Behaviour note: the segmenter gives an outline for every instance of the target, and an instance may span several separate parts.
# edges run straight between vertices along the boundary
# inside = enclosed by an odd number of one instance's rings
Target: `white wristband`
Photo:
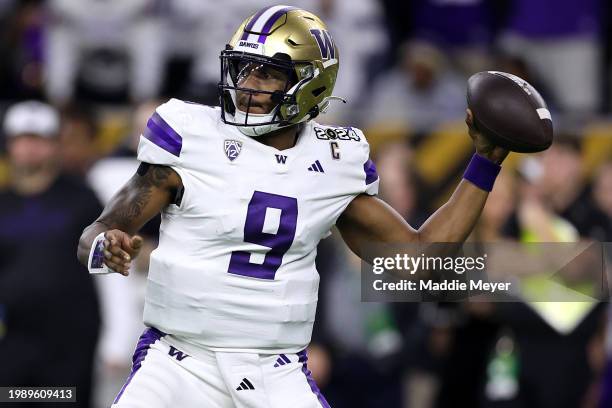
[[[100,233],[94,240],[92,245],[90,251],[88,259],[88,269],[90,274],[105,274],[114,273],[115,271],[109,268],[104,262],[104,249],[105,233]]]

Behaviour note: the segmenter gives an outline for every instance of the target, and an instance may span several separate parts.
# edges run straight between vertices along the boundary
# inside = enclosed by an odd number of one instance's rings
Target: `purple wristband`
[[[492,190],[495,180],[501,169],[501,166],[491,161],[490,160],[475,153],[472,158],[464,173],[463,178],[471,182],[479,188],[489,192]]]

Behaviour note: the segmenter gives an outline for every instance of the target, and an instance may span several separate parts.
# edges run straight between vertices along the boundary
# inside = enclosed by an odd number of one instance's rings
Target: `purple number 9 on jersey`
[[[249,203],[247,213],[244,230],[244,241],[270,248],[261,264],[251,262],[251,253],[244,251],[236,251],[232,252],[228,270],[229,273],[256,278],[273,280],[276,272],[281,265],[283,256],[290,249],[295,236],[298,212],[298,206],[295,198],[263,192],[255,191]],[[264,232],[266,214],[269,208],[280,209],[280,219],[276,233]]]

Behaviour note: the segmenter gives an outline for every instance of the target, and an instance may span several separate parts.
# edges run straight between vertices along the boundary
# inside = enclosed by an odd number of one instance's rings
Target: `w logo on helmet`
[[[332,59],[336,58],[335,51],[335,45],[331,36],[328,31],[319,29],[311,29],[310,32],[312,36],[316,39],[318,45],[323,59]]]

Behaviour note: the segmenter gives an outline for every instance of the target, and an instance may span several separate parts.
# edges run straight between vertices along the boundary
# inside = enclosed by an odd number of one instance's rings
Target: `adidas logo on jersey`
[[[308,169],[308,171],[320,172],[323,173],[325,172],[319,160],[316,160]]]
[[[236,389],[237,391],[244,390],[253,390],[255,389],[253,385],[247,378],[243,378],[243,379],[240,384]]]
[[[279,358],[277,359],[275,364],[274,365],[275,368],[279,367],[291,362],[288,357],[284,354],[280,354]]]

